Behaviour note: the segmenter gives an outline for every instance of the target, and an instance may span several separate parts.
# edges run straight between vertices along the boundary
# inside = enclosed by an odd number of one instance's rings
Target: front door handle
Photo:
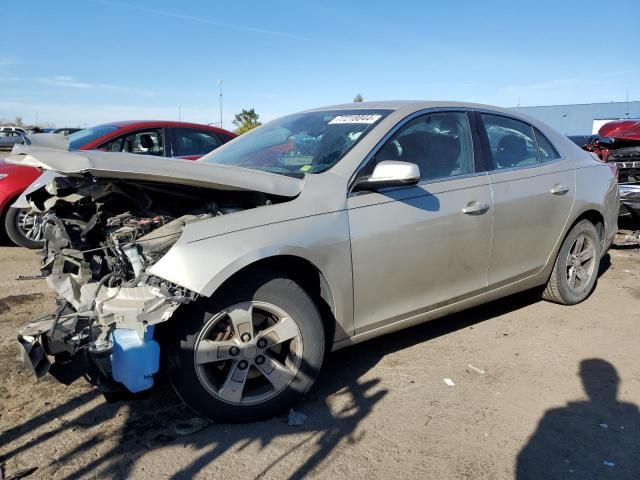
[[[481,203],[476,201],[473,201],[468,203],[466,207],[462,209],[462,213],[470,215],[480,215],[486,213],[489,209],[489,204],[485,203]]]
[[[563,195],[569,192],[569,187],[565,185],[558,184],[554,185],[550,191],[550,193],[556,195]]]

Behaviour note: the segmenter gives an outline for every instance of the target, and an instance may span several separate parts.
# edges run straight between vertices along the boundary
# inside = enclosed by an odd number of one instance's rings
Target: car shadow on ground
[[[636,480],[640,478],[640,411],[636,404],[617,401],[619,378],[614,366],[603,359],[585,359],[580,364],[579,372],[588,400],[568,402],[566,406],[548,410],[540,421],[536,430],[518,456],[516,467],[516,480],[525,480],[573,478],[585,480],[607,478]]]
[[[216,424],[188,436],[178,436],[174,427],[176,423],[192,419],[195,415],[183,406],[166,382],[160,385],[144,398],[132,402],[102,403],[69,421],[60,421],[65,415],[72,416],[73,412],[100,395],[92,390],[53,408],[12,429],[0,433],[0,445],[15,445],[4,454],[5,461],[19,453],[38,446],[43,441],[79,430],[87,430],[98,424],[108,423],[117,416],[127,416],[124,425],[111,435],[106,428],[68,449],[58,448],[62,455],[52,461],[53,471],[71,464],[82,465],[66,478],[89,476],[127,478],[131,476],[136,461],[143,455],[166,446],[187,446],[202,453],[187,465],[179,465],[170,478],[176,479],[191,478],[227,451],[241,452],[254,444],[263,449],[280,438],[301,434],[304,438],[266,465],[258,477],[268,473],[282,461],[289,463],[287,457],[301,447],[310,452],[305,460],[290,474],[289,478],[301,478],[318,469],[342,441],[355,442],[368,432],[358,427],[387,392],[378,379],[362,379],[386,355],[525,307],[540,301],[540,292],[535,290],[526,292],[375,339],[329,355],[317,384],[296,408],[309,416],[304,425],[293,427],[288,425],[286,416],[251,424],[224,425]],[[107,452],[103,447],[96,453],[97,445],[106,440],[111,447]],[[46,425],[46,432],[34,436],[33,431]]]

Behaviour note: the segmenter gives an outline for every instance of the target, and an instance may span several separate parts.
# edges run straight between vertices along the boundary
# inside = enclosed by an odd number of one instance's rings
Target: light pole
[[[223,80],[218,80],[219,94],[219,101],[220,121],[220,128],[224,127],[223,126],[223,122],[222,115],[223,117],[222,99],[223,95],[222,92],[222,88]]]

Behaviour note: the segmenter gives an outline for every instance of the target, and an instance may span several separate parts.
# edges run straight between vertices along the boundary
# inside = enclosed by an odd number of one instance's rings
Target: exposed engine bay
[[[602,161],[616,164],[619,171],[619,182],[622,184],[629,184],[640,183],[640,120],[626,120],[610,121],[602,126],[598,132],[598,135],[589,143],[583,146],[583,149],[596,153]]]
[[[34,211],[42,212],[45,242],[41,267],[42,274],[57,296],[57,309],[52,315],[30,322],[18,333],[24,360],[38,376],[50,373],[66,384],[83,375],[106,392],[124,387],[131,392],[143,391],[153,386],[153,375],[159,368],[159,344],[154,338],[154,326],[168,320],[179,307],[198,299],[196,293],[147,273],[147,269],[159,260],[174,244],[189,223],[281,201],[278,197],[252,191],[224,191],[206,188],[137,180],[98,178],[91,176],[56,176],[44,186],[28,194],[27,198]],[[53,366],[47,359],[55,356]]]

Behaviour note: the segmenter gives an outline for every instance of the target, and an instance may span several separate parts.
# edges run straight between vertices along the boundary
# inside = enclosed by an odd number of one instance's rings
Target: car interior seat
[[[150,134],[141,134],[139,140],[140,138],[140,146],[144,149],[148,151],[149,153],[153,152],[155,146]]]
[[[395,161],[400,160],[401,155],[402,153],[400,144],[397,140],[393,140],[388,142],[377,152],[376,157],[377,162],[390,160]]]
[[[427,170],[427,146],[430,141],[432,134],[424,131],[414,131],[398,138],[397,140],[400,145],[401,155],[400,160],[417,164],[421,173],[421,177],[424,177]]]
[[[427,179],[445,177],[451,175],[453,171],[459,169],[458,160],[460,153],[460,147],[459,140],[450,135],[444,134],[434,134],[429,132],[417,131],[401,137],[398,140],[402,147],[402,153],[401,160],[417,164],[420,170],[422,179]]]
[[[459,139],[451,135],[439,134],[433,136],[427,147],[428,166],[427,175],[428,178],[436,178],[449,176],[460,168],[459,162],[459,158],[461,150]]]
[[[521,162],[527,159],[527,148],[525,139],[517,135],[509,134],[501,138],[498,144],[496,155],[496,161],[499,168],[509,168],[517,166]]]

